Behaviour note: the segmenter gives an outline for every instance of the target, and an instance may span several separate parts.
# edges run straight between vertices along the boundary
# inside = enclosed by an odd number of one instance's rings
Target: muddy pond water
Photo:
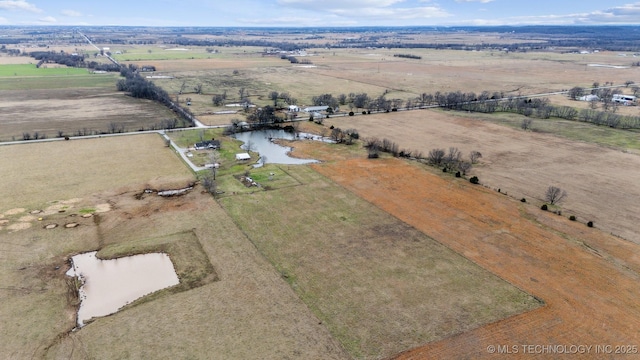
[[[233,137],[244,142],[243,149],[258,152],[261,156],[258,165],[262,165],[267,163],[280,164],[292,164],[290,165],[301,164],[315,163],[319,160],[309,159],[303,159],[291,157],[287,154],[293,149],[291,147],[281,146],[273,142],[273,139],[279,139],[292,140],[296,139],[296,134],[280,130],[257,130],[238,133],[234,134]],[[299,133],[298,138],[317,140],[323,140],[323,138],[316,135],[303,133]]]
[[[145,295],[178,284],[179,280],[169,256],[163,253],[142,254],[109,260],[101,260],[96,257],[96,251],[80,254],[72,257],[72,268],[68,271],[67,275],[81,278],[82,285],[79,291],[80,305],[77,318],[77,326],[82,327],[90,318],[105,316],[117,312],[120,308]]]

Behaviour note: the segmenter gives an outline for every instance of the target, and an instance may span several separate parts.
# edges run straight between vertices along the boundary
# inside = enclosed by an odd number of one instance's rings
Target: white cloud
[[[489,3],[495,1],[493,0],[454,0],[458,3],[469,3],[474,2],[485,3]]]
[[[441,8],[433,7],[398,8],[375,8],[369,7],[360,9],[357,14],[358,18],[397,20],[431,19],[434,18],[442,18],[452,16]],[[328,11],[336,15],[345,16],[354,15],[351,11],[343,9],[329,9]]]
[[[307,10],[317,10],[340,9],[352,9],[371,8],[388,7],[398,3],[404,2],[406,0],[327,0],[323,1],[311,0],[278,0],[277,2],[279,5],[304,9]]]
[[[578,23],[613,23],[632,24],[636,24],[640,22],[640,3],[635,3],[611,8],[601,11],[596,11],[591,13],[575,15]]]
[[[452,15],[443,9],[437,6],[416,6],[412,7],[404,4],[405,0],[326,0],[321,2],[314,0],[278,0],[278,4],[287,7],[295,8],[299,10],[322,12],[325,16],[334,15],[334,18],[326,18],[325,25],[335,25],[344,24],[348,25],[359,24],[364,24],[368,21],[381,21],[385,22],[410,21],[414,24],[418,23],[422,20],[450,17]]]
[[[62,10],[61,13],[63,15],[71,17],[81,17],[82,15],[83,14],[77,11],[71,10]]]
[[[56,23],[57,21],[54,17],[50,16],[45,16],[47,17],[40,18],[38,21],[41,23],[48,23],[46,24]]]
[[[41,14],[42,10],[24,0],[0,0],[0,9],[9,10],[21,10],[33,12]]]

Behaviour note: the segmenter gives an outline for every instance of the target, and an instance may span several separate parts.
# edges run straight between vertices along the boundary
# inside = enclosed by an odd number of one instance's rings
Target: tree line
[[[134,65],[121,66],[120,74],[125,79],[120,79],[116,84],[117,90],[127,92],[131,97],[146,99],[155,101],[167,107],[174,112],[185,122],[191,126],[195,126],[195,119],[193,115],[189,110],[182,107],[174,102],[166,91],[152,82],[141,76]]]

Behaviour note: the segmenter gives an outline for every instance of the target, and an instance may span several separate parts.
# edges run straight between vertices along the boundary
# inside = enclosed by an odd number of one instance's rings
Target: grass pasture
[[[53,76],[66,76],[85,75],[89,72],[87,69],[62,66],[50,66],[44,65],[39,68],[34,64],[13,64],[9,65],[0,65],[0,78],[16,76],[19,77],[29,77],[36,76],[34,77]]]
[[[353,358],[372,359],[389,357],[406,349],[529,310],[539,305],[533,298],[481,269],[457,254],[329,181],[307,167],[291,166],[286,171],[294,177],[304,179],[304,183],[293,190],[286,188],[220,198],[221,204],[248,237],[282,275],[305,303],[327,326],[331,332],[346,348]]]
[[[0,300],[4,304],[0,309],[0,353],[7,358],[57,358],[84,359],[88,357],[109,358],[200,358],[205,354],[218,354],[226,358],[258,359],[309,358],[347,359],[346,353],[295,294],[213,199],[199,188],[182,197],[162,198],[153,194],[142,194],[142,189],[182,187],[194,177],[156,134],[51,143],[5,146],[0,149],[3,169],[13,170],[0,179],[4,202],[1,215],[0,250],[2,258]],[[67,259],[74,254],[94,250],[106,258],[159,250],[168,252],[182,281],[177,287],[161,291],[131,304],[116,314],[93,321],[74,333],[76,299],[70,290],[73,283],[64,275],[68,267]],[[43,151],[30,151],[17,162],[18,156],[36,145]],[[52,157],[46,167],[41,166],[44,153]],[[62,226],[70,222],[80,223],[75,229]],[[60,226],[49,230],[45,225],[54,223]],[[94,214],[87,219],[80,215]],[[11,226],[28,223],[32,226]],[[30,172],[18,171],[26,167]]]

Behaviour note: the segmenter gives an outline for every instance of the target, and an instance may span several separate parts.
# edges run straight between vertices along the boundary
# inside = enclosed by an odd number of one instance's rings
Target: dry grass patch
[[[466,158],[473,149],[483,154],[480,164],[471,169],[471,174],[479,177],[481,183],[494,189],[498,189],[518,199],[524,197],[541,205],[546,187],[553,185],[568,191],[569,197],[561,204],[563,209],[576,215],[581,219],[594,221],[599,228],[638,243],[640,239],[634,214],[640,213],[640,206],[634,199],[640,198],[640,187],[636,181],[640,176],[640,156],[634,153],[625,152],[579,141],[574,141],[548,134],[537,133],[508,128],[480,120],[473,115],[433,110],[420,110],[385,114],[327,119],[327,125],[358,129],[362,138],[371,137],[386,138],[398,144],[401,149],[418,150],[425,154],[435,148],[457,147]]]
[[[304,182],[294,190],[283,189],[222,198],[220,202],[256,246],[274,265],[291,286],[342,343],[353,357],[369,359],[387,357],[413,346],[445,337],[531,309],[539,305],[533,298],[474,265],[466,259],[331,182],[304,166],[290,166],[288,172]]]
[[[108,137],[93,139],[62,141],[4,146],[0,146],[0,166],[3,170],[0,189],[0,196],[3,200],[1,212],[21,206],[30,209],[41,209],[47,202],[86,196],[96,192],[147,182],[153,187],[154,183],[173,183],[182,185],[194,177],[175,154],[165,146],[161,136],[154,134]]]
[[[163,120],[176,118],[174,114],[162,106],[151,101],[131,98],[123,93],[101,87],[95,88],[40,89],[1,91],[3,97],[2,112],[0,112],[0,123],[4,129],[0,137],[0,141],[23,140],[23,133],[27,132],[32,135],[37,131],[40,136],[45,135],[50,138],[58,137],[61,130],[64,135],[73,136],[80,130],[86,135],[109,132],[111,123],[121,126],[127,131],[137,131],[141,129],[149,129]]]

